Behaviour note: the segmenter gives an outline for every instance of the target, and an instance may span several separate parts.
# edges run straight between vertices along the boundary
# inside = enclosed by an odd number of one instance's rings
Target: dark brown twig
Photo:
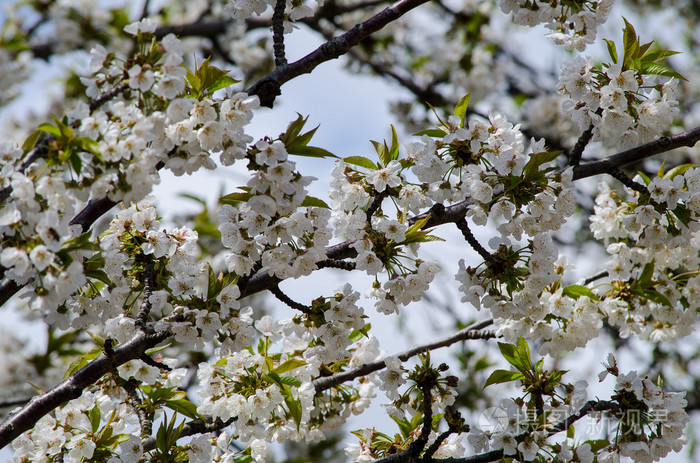
[[[439,348],[449,346],[460,341],[478,339],[491,339],[496,337],[495,332],[482,329],[489,326],[493,323],[493,319],[488,319],[475,323],[451,335],[437,341],[417,346],[400,353],[396,355],[401,361],[405,361],[412,357],[425,352]],[[317,379],[313,382],[316,392],[318,393],[343,383],[382,369],[386,367],[385,360],[382,359],[368,364],[364,364],[352,370],[330,376]]]
[[[285,14],[286,0],[276,0],[272,18],[273,44],[273,48],[275,59],[275,63],[278,68],[284,66],[288,63],[285,56],[284,33],[284,18]]]
[[[269,290],[276,298],[287,305],[291,308],[302,312],[307,314],[311,313],[310,307],[304,305],[293,300],[283,293],[279,287],[280,286],[275,286]]]

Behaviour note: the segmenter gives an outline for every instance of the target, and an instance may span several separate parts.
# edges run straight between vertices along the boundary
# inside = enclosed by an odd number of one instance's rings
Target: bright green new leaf
[[[608,52],[612,60],[615,65],[618,61],[618,57],[616,47],[614,42],[610,40],[606,39],[602,39],[606,42],[607,46]]]
[[[446,134],[447,133],[443,130],[439,129],[428,129],[412,134],[415,136],[420,136],[427,135],[432,138],[443,138]]]
[[[331,208],[322,200],[318,198],[311,196],[307,196],[302,202],[300,206],[301,207],[318,207],[327,209]]]
[[[227,87],[235,84],[240,82],[227,75],[224,75],[216,80],[206,88],[207,92],[210,94],[212,94],[218,90],[223,89]]]
[[[169,400],[164,401],[164,405],[180,414],[192,419],[202,419],[203,417],[197,413],[197,405],[190,401],[184,398]]]
[[[679,175],[683,175],[687,170],[696,166],[695,164],[687,163],[688,164],[684,164],[676,166],[669,170],[664,176],[665,178],[672,179],[676,176]]]
[[[638,37],[632,25],[623,17],[625,24],[623,31],[623,42],[624,46],[623,63],[623,69],[629,69],[631,62],[635,59],[639,43]]]
[[[519,372],[515,372],[508,370],[503,370],[499,369],[494,371],[489,377],[486,381],[484,387],[485,388],[493,384],[499,384],[513,381],[524,380],[525,376]]]
[[[91,429],[94,434],[98,431],[101,420],[101,414],[100,410],[98,406],[94,406],[88,413],[89,420],[91,425]]]
[[[69,366],[66,372],[63,377],[64,380],[71,376],[88,364],[89,361],[93,360],[99,356],[103,349],[100,347],[95,347],[86,353],[82,355],[73,361]]]
[[[280,374],[285,373],[301,367],[307,364],[307,363],[301,360],[297,359],[289,359],[278,366],[271,372],[279,375]]]
[[[466,116],[469,103],[471,95],[471,93],[468,93],[460,99],[455,107],[454,114],[460,118],[461,122],[461,127],[464,127],[466,122]]]
[[[362,156],[350,156],[342,159],[343,161],[349,164],[355,165],[371,170],[377,170],[380,168],[374,162],[367,158]]]
[[[639,69],[643,74],[652,75],[657,75],[676,78],[682,80],[687,81],[687,79],[683,76],[669,67],[659,63],[642,62]]]
[[[584,286],[580,285],[569,285],[563,289],[562,294],[569,297],[573,299],[577,299],[580,297],[584,296],[594,301],[599,301],[600,299],[588,288]]]

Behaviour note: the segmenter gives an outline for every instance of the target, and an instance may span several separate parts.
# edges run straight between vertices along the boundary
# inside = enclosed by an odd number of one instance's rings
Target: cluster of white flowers
[[[96,433],[97,429],[93,424],[94,417],[97,417],[97,426],[100,422],[100,417],[106,422],[103,430],[109,429],[112,435],[124,434],[128,436],[128,442],[136,445],[139,449],[137,458],[129,458],[133,451],[126,451],[122,456],[123,460],[115,459],[110,461],[136,462],[141,455],[141,439],[130,433],[139,426],[136,415],[126,403],[123,396],[108,395],[100,391],[86,392],[80,397],[57,409],[55,415],[47,415],[40,419],[35,428],[37,432],[24,434],[12,443],[14,451],[33,461],[41,461],[41,459],[59,457],[66,462],[77,463],[92,458],[97,447],[96,441],[100,439]],[[120,447],[126,450],[127,444]]]
[[[224,7],[224,12],[230,15],[235,19],[241,22],[255,15],[260,15],[266,11],[269,7],[274,8],[276,4],[276,0],[230,0]],[[286,0],[285,13],[285,19],[293,21],[313,15],[314,11],[311,6],[312,2],[299,2],[290,0]],[[285,21],[285,33],[290,33],[292,30],[291,24]],[[314,3],[319,6],[323,6],[324,0],[316,0]]]
[[[580,51],[595,40],[598,27],[606,21],[614,0],[588,0],[575,4],[553,1],[552,2],[523,0],[499,0],[500,9],[506,13],[514,12],[514,22],[521,25],[534,26],[542,23],[553,32],[547,36],[558,44],[565,45],[568,50],[576,50]]]
[[[79,103],[70,115],[71,127],[59,121],[48,131],[68,145],[44,157],[35,157],[31,165],[23,169],[18,168],[24,160],[22,150],[6,144],[2,145],[2,187],[10,191],[11,203],[3,208],[0,223],[3,245],[0,262],[7,271],[6,276],[19,284],[29,283],[35,288],[30,303],[33,309],[47,314],[49,322],[65,328],[70,319],[66,313],[59,315],[57,310],[71,294],[87,282],[82,260],[93,255],[78,237],[81,227],[68,225],[86,199],[107,197],[115,201],[136,202],[145,197],[159,180],[157,165],[162,163],[177,174],[190,173],[203,166],[213,168],[210,151],[221,151],[221,162],[228,165],[245,156],[245,147],[252,139],[244,134],[244,126],[250,122],[258,101],[244,93],[230,95],[222,101],[178,97],[185,91],[182,44],[172,33],[155,44],[148,38],[156,28],[152,20],[144,20],[125,27],[127,32],[138,36],[158,53],[137,55],[130,68],[124,69],[123,62],[99,45],[91,51],[90,69],[95,75],[81,79],[87,87],[87,95],[95,98],[118,89],[124,74],[128,75],[127,92],[137,92],[142,96],[130,102],[117,97],[91,113],[86,103]],[[144,252],[159,258],[174,250],[173,239],[186,240],[186,235],[170,239],[157,230],[150,230],[149,246]],[[75,300],[77,315],[75,327],[85,327],[98,319],[111,318],[115,309],[104,309],[112,315],[88,314],[80,300]],[[176,297],[184,293],[176,288],[193,288],[189,281],[173,281]],[[183,279],[194,271],[178,272]],[[149,56],[157,56],[157,62],[149,62]],[[130,213],[126,211],[121,215],[126,218]],[[165,111],[153,110],[162,106]]]
[[[330,211],[324,208],[312,207],[297,211],[307,194],[305,188],[314,178],[302,176],[295,170],[296,164],[288,160],[284,144],[278,141],[271,143],[260,141],[255,145],[249,168],[254,171],[247,185],[251,197],[237,208],[226,204],[219,210],[218,221],[222,244],[231,251],[224,256],[228,270],[242,276],[249,274],[260,261],[270,274],[283,278],[296,278],[307,275],[317,268],[316,263],[326,258],[325,248],[332,236],[328,226]]]
[[[355,304],[360,297],[347,283],[342,291],[326,301],[321,312],[323,323],[314,323],[306,315],[289,320],[277,322],[267,315],[252,323],[261,339],[256,352],[248,348],[233,352],[229,349],[219,349],[216,363],[200,363],[198,373],[201,388],[198,393],[202,399],[198,412],[226,420],[232,417],[239,417],[232,426],[232,433],[245,442],[255,439],[271,442],[289,439],[315,441],[323,438],[323,429],[330,430],[340,425],[350,413],[361,413],[369,404],[369,398],[374,397],[374,381],[364,381],[353,395],[348,388],[343,395],[316,395],[312,380],[319,376],[320,368],[327,368],[335,363],[348,361],[352,365],[370,362],[379,356],[376,339],[370,338],[353,349],[351,335],[364,327],[363,310]]]
[[[657,206],[634,193],[632,199],[626,200],[605,184],[601,184],[591,220],[591,228],[595,238],[603,241],[610,256],[605,265],[611,285],[600,305],[610,324],[619,327],[622,336],[626,337],[632,334],[657,341],[669,340],[685,336],[691,332],[699,302],[700,278],[695,270],[685,274],[690,269],[697,269],[700,263],[697,252],[700,229],[696,218],[700,215],[700,193],[697,188],[700,183],[700,169],[694,167],[672,177],[658,176],[649,183],[650,198]],[[642,299],[629,302],[623,295],[628,281],[637,281],[636,286],[643,295]],[[676,277],[680,268],[683,278]]]
[[[21,53],[17,56],[14,56],[7,50],[3,47],[0,51],[0,106],[5,106],[19,94],[18,85],[28,79],[32,71],[31,55],[29,52]]]
[[[11,444],[17,454],[32,461],[41,461],[47,457],[77,463],[96,456],[95,451],[100,446],[100,459],[109,463],[137,463],[143,456],[143,443],[138,430],[140,425],[133,407],[138,405],[110,378],[102,379],[94,391],[85,390],[79,398],[71,401],[56,410],[54,415],[47,415],[40,419],[33,432],[23,434]],[[185,369],[176,369],[169,372],[148,366],[139,361],[134,361],[120,367],[119,372],[123,379],[134,378],[154,385],[157,380],[161,387],[173,389],[184,385]],[[104,442],[112,438],[120,444],[108,453],[104,453]],[[169,359],[165,363],[174,364],[175,360]],[[156,416],[162,416],[160,410]]]
[[[678,111],[675,92],[678,80],[672,79],[660,84],[657,76],[645,75],[638,71],[631,69],[623,70],[621,62],[607,66],[596,67],[590,58],[577,55],[572,62],[565,64],[562,69],[557,89],[559,93],[567,95],[571,98],[563,103],[563,108],[571,113],[573,119],[583,131],[594,125],[592,141],[601,141],[620,149],[627,149],[652,140],[670,125]]]
[[[684,431],[690,419],[685,409],[687,402],[684,397],[686,392],[665,392],[647,376],[640,377],[635,370],[625,374],[619,372],[616,360],[613,355],[609,354],[605,370],[598,375],[602,382],[609,372],[616,377],[616,385],[617,401],[624,404],[626,408],[619,422],[619,429],[613,446],[599,455],[598,460],[603,463],[611,463],[619,460],[619,455],[629,457],[639,463],[651,463],[665,458],[671,451],[679,452],[686,441]]]

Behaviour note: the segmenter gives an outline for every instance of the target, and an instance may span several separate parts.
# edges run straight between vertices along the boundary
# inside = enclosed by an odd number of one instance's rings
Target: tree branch
[[[684,146],[691,147],[695,145],[700,139],[700,126],[688,131],[675,135],[667,137],[662,137],[656,140],[634,148],[616,154],[604,159],[583,164],[574,167],[573,179],[576,180],[610,172],[612,168],[622,166],[628,164],[665,152]]]
[[[280,67],[286,65],[287,61],[285,56],[284,33],[284,16],[286,4],[286,0],[276,0],[272,18],[273,46],[275,61],[275,66]]]
[[[428,456],[421,458],[411,454],[408,450],[376,460],[372,463],[391,463],[395,462],[408,463],[485,463],[499,461],[504,457],[504,453],[502,449],[494,450],[481,454],[468,457],[456,458],[434,459]],[[607,401],[596,401],[592,400],[588,402],[576,413],[556,424],[549,430],[548,436],[567,430],[569,426],[590,413],[595,411],[618,410],[622,407],[615,402]],[[524,433],[517,437],[523,438]]]
[[[356,25],[347,32],[328,41],[306,56],[294,62],[278,68],[254,84],[246,92],[251,95],[258,95],[262,106],[272,107],[281,85],[292,79],[304,74],[309,73],[322,63],[339,57],[346,53],[353,47],[359,44],[361,40],[394,21],[410,10],[427,2],[429,0],[400,0],[363,22]]]
[[[495,332],[482,329],[489,326],[493,323],[493,319],[488,319],[475,323],[449,336],[443,338],[437,341],[417,346],[395,355],[402,361],[406,361],[412,357],[425,352],[439,348],[448,346],[460,341],[476,339],[490,339],[496,337]],[[383,359],[368,364],[364,364],[355,369],[325,377],[313,381],[314,386],[317,393],[321,392],[330,388],[382,369],[386,367],[386,363]]]
[[[141,331],[137,331],[131,339],[113,349],[111,355],[107,355],[103,352],[99,357],[59,384],[43,394],[33,397],[21,410],[8,416],[0,425],[0,449],[6,446],[22,433],[32,428],[38,420],[67,401],[80,397],[84,389],[93,384],[105,375],[121,365],[131,360],[139,358],[149,349],[170,336],[170,331],[165,331],[152,335],[147,335]]]

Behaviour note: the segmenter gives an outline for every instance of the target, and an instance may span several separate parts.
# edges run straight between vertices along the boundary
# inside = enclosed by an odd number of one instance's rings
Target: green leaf
[[[650,177],[643,172],[639,171],[637,173],[642,179],[645,185],[648,186],[651,182],[651,181]]]
[[[569,285],[563,289],[562,294],[569,297],[573,299],[577,299],[580,297],[584,296],[596,302],[601,300],[589,289],[585,286],[579,285]]]
[[[567,438],[569,439],[573,439],[575,436],[575,429],[573,424],[569,426],[567,430]]]
[[[618,57],[616,47],[614,42],[610,40],[606,39],[602,39],[607,43],[608,52],[614,64],[615,63],[616,64],[618,60]]]
[[[91,429],[94,434],[98,431],[101,420],[101,414],[100,410],[98,406],[94,406],[88,413],[89,421],[90,419]]]
[[[55,136],[60,138],[61,134],[60,130],[56,127],[48,123],[43,123],[38,126],[37,130],[48,133]]]
[[[184,398],[179,399],[171,400],[165,400],[164,405],[173,410],[189,418],[194,419],[201,419],[202,417],[197,412],[197,405]]]
[[[667,172],[664,176],[664,178],[673,179],[675,176],[684,174],[687,170],[693,167],[697,167],[695,166],[697,165],[688,163],[688,164],[679,165],[674,167]]]
[[[302,360],[291,358],[293,359],[289,359],[278,366],[271,372],[279,375],[279,374],[288,372],[301,367],[308,364]]]
[[[355,165],[371,170],[377,170],[380,168],[374,162],[367,158],[362,156],[350,156],[342,159],[349,164]]]
[[[293,155],[316,158],[337,158],[339,157],[325,149],[319,147],[303,145],[294,145],[294,146],[287,148],[288,153]]]
[[[348,336],[349,339],[353,342],[357,342],[363,338],[364,337],[368,338],[369,336],[369,331],[371,328],[371,324],[367,324],[364,326],[359,330],[353,330]]]
[[[470,101],[471,93],[467,93],[466,95],[461,98],[455,107],[454,114],[460,118],[461,122],[461,127],[465,126],[467,110]]]
[[[624,46],[623,65],[623,70],[629,68],[629,64],[636,58],[636,54],[639,44],[638,37],[632,25],[623,17],[625,24],[623,31],[623,42]]]
[[[397,134],[395,129],[393,125],[391,125],[392,137],[391,145],[389,149],[389,156],[388,158],[389,162],[393,160],[397,160],[399,156],[399,146]]]
[[[443,138],[446,134],[447,133],[443,130],[439,129],[428,129],[412,134],[415,136],[420,136],[427,135],[432,138]]]
[[[218,90],[222,89],[240,82],[227,75],[224,75],[215,80],[215,81],[206,87],[207,93],[212,94]]]
[[[82,170],[82,160],[79,154],[80,153],[74,152],[76,151],[71,151],[71,153],[69,157],[69,161],[73,170],[76,174],[80,175],[80,174]]]
[[[589,444],[591,448],[591,450],[594,454],[607,447],[611,444],[610,443],[609,441],[605,439],[599,439],[597,440],[588,440],[584,442]]]
[[[64,380],[71,376],[88,364],[89,361],[93,360],[99,356],[103,349],[100,347],[96,347],[74,360],[69,366],[66,372],[63,377]]]
[[[41,130],[35,130],[26,138],[22,146],[22,149],[25,153],[31,151],[36,145],[41,135]]]
[[[522,371],[526,371],[527,367],[521,363],[516,351],[517,351],[516,346],[511,344],[498,342],[498,345],[502,355],[509,363],[517,368]]]
[[[186,69],[186,74],[185,79],[188,85],[194,90],[195,96],[197,99],[201,95],[202,89],[202,85],[201,81],[197,75],[196,75],[184,66],[182,67]]]
[[[638,284],[643,288],[649,288],[652,283],[652,278],[654,271],[655,261],[653,260],[646,264],[642,271],[639,278],[637,280]]]
[[[72,138],[73,134],[73,130],[68,124],[63,121],[59,119],[53,114],[52,117],[56,123],[56,126],[59,130],[60,136],[66,139]]]
[[[286,131],[279,138],[286,146],[290,144],[293,140],[297,138],[305,124],[308,119],[308,116],[305,118],[298,113],[297,112],[298,118],[289,124]]]
[[[521,373],[508,370],[499,370],[494,371],[489,377],[486,381],[484,387],[485,388],[493,384],[499,384],[513,381],[524,380],[525,376]]]
[[[669,67],[659,63],[641,63],[640,70],[643,74],[652,75],[661,75],[661,76],[677,78],[681,80],[688,81],[686,78]]]
[[[554,151],[548,151],[536,153],[532,153],[523,170],[523,180],[530,180],[534,178],[539,174],[540,168],[542,165],[554,160],[564,152],[561,150]]]
[[[405,418],[398,418],[392,415],[391,418],[398,426],[402,437],[406,439],[414,429],[409,421]]]
[[[172,343],[166,343],[166,344],[147,349],[144,353],[147,355],[152,355],[157,353],[166,349],[172,345]]]
[[[318,207],[327,209],[331,208],[322,200],[318,198],[311,196],[307,196],[302,202],[299,207]]]
[[[79,148],[81,150],[92,154],[101,160],[101,154],[99,150],[99,146],[97,142],[89,138],[83,137],[77,137],[72,140],[72,144]]]
[[[374,147],[379,159],[379,165],[382,167],[386,167],[389,161],[389,157],[388,148],[385,143],[383,144],[373,140],[370,141]]]
[[[246,202],[254,195],[249,192],[234,192],[219,198],[219,203],[224,204],[236,205],[241,202]]]
[[[668,307],[673,307],[673,306],[666,296],[654,289],[648,289],[644,291],[643,296],[650,300],[659,304],[664,305]]]
[[[641,57],[642,61],[651,62],[657,61],[673,55],[679,54],[680,52],[668,50],[650,50]]]
[[[525,365],[527,370],[532,370],[533,368],[529,346],[526,341],[524,337],[521,336],[517,342],[517,346],[516,353],[521,363]]]

